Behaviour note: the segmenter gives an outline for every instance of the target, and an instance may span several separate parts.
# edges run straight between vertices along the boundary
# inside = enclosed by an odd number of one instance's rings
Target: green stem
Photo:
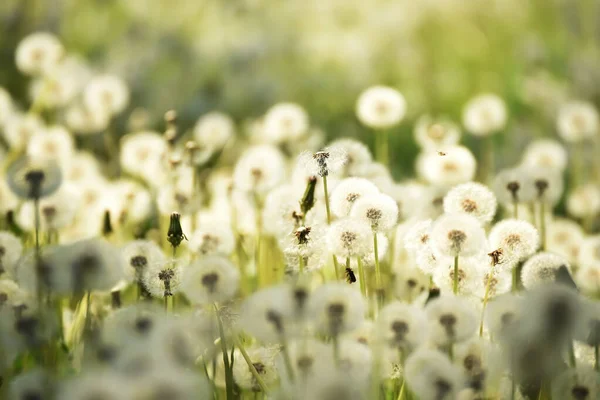
[[[332,343],[333,351],[333,355],[336,366],[340,365],[339,364],[339,341],[337,333],[332,336]]]
[[[519,212],[518,211],[518,202],[515,198],[513,201],[513,217],[514,219],[518,219]]]
[[[254,365],[251,359],[242,344],[238,337],[236,339],[236,344],[248,366],[251,373],[259,386],[263,392],[263,393],[268,394],[268,389]]]
[[[383,129],[375,133],[376,151],[376,157],[377,161],[384,165],[388,165],[389,161],[388,138],[389,135],[387,130]]]
[[[227,353],[227,349],[224,330],[220,312],[218,307],[216,303],[214,303],[214,308],[216,313],[217,319],[220,338],[222,355],[224,366],[225,372],[226,394],[226,400],[234,400],[233,385],[234,385],[233,378],[233,373],[229,363],[229,359]]]
[[[331,224],[331,215],[329,202],[329,198],[327,180],[327,176],[322,176],[324,192],[326,210],[327,220],[327,225]]]
[[[574,349],[574,345],[572,340],[569,340],[568,350],[569,352],[569,363],[571,368],[575,368],[576,366],[576,359]]]
[[[299,270],[300,274],[302,274],[304,273],[305,265],[304,257],[301,255],[298,256],[299,266]]]
[[[540,225],[541,247],[541,251],[545,251],[546,249],[546,229],[545,208],[545,203],[542,199],[542,201],[540,201]]]
[[[281,335],[280,342],[281,340],[282,348],[282,353],[286,370],[289,377],[292,382],[295,380],[295,377],[292,365],[292,362],[289,353],[287,341],[284,335]]]
[[[596,371],[599,371],[600,369],[600,352],[599,350],[600,348],[598,343],[597,342],[594,346],[594,350],[595,360],[594,367]]]
[[[373,233],[373,241],[374,255],[375,263],[376,285],[376,290],[377,296],[379,299],[380,295],[379,294],[382,289],[382,282],[380,265],[379,260],[378,247],[378,243],[377,234],[374,230]]]
[[[487,277],[486,284],[485,292],[484,296],[482,309],[480,322],[479,335],[481,337],[483,336],[483,332],[484,316],[486,307],[488,300],[489,295],[490,283],[492,281],[493,275],[493,267],[492,267]]]
[[[339,270],[337,258],[333,253],[332,257],[334,266],[335,280],[337,281],[339,278]]]
[[[515,294],[518,290],[518,285],[519,275],[518,277],[519,270],[518,265],[515,265],[512,269],[512,287],[511,291]]]
[[[459,263],[459,259],[458,255],[454,257],[454,261],[453,280],[453,292],[456,296],[458,293],[458,277]]]
[[[359,281],[361,293],[366,299],[366,288],[365,275],[364,268],[362,260],[360,256],[358,256],[357,259],[359,277]]]

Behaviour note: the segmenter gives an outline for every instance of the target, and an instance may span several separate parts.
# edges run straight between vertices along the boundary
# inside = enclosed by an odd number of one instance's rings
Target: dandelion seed
[[[485,242],[485,232],[476,218],[469,215],[461,214],[449,214],[441,217],[436,221],[432,229],[431,234],[432,245],[434,250],[441,255],[449,257],[468,257],[480,254]]]

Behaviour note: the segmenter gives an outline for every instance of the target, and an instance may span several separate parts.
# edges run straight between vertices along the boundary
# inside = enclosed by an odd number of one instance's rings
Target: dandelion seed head
[[[406,112],[406,101],[400,92],[393,88],[382,86],[373,86],[362,92],[358,99],[356,106],[356,113],[360,121],[366,126],[375,129],[386,129],[398,124],[403,118]]]
[[[181,292],[186,295],[190,301],[199,304],[203,304],[226,301],[233,297],[238,289],[240,277],[239,271],[230,261],[223,257],[219,256],[206,256],[185,268],[181,280]]]
[[[388,195],[379,193],[375,194],[369,194],[361,196],[356,200],[352,201],[353,203],[350,213],[350,217],[362,220],[369,224],[374,231],[384,232],[390,229],[396,225],[398,218],[398,210],[397,203]]]
[[[525,150],[522,157],[522,165],[527,167],[538,168],[548,168],[563,171],[567,167],[568,157],[565,147],[558,141],[551,139],[537,139],[529,144]]]
[[[201,148],[215,149],[216,150],[223,148],[228,141],[235,135],[235,128],[233,120],[226,114],[214,111],[201,116],[196,123],[194,127],[194,139]]]
[[[415,126],[414,133],[415,140],[420,147],[425,150],[435,150],[458,144],[461,134],[459,129],[455,124],[450,121],[445,119],[435,120],[431,116],[425,115],[420,117]]]
[[[238,191],[253,192],[263,194],[275,187],[283,180],[285,171],[284,158],[280,151],[276,147],[268,145],[258,145],[249,148],[242,154],[237,163],[234,170],[233,177],[234,185]]]
[[[494,225],[489,235],[489,246],[496,251],[500,251],[498,262],[499,268],[508,269],[514,267],[516,263],[523,260],[532,255],[537,251],[539,244],[539,235],[537,229],[528,222],[514,219],[505,219]]]
[[[498,132],[505,128],[507,117],[507,112],[505,103],[501,98],[494,94],[482,94],[470,100],[466,105],[463,111],[463,124],[468,132],[476,136],[487,136]]]
[[[557,127],[559,135],[567,142],[578,142],[584,139],[589,138],[597,133],[599,121],[598,112],[592,104],[585,102],[577,101],[573,101],[565,104],[560,107],[557,120]]]
[[[433,250],[442,256],[453,257],[457,256],[466,257],[475,255],[479,253],[485,244],[485,233],[479,222],[475,217],[465,214],[447,214],[437,219],[431,230],[431,241]]]
[[[72,104],[65,110],[65,122],[69,129],[79,135],[84,135],[97,133],[106,129],[110,121],[110,114],[104,110],[89,110],[85,105],[79,104]]]
[[[334,214],[339,217],[343,217],[348,216],[353,206],[358,199],[363,196],[378,194],[379,190],[374,184],[366,179],[353,177],[341,180],[332,192],[330,196],[331,209]]]
[[[591,183],[576,188],[569,193],[567,197],[567,201],[566,205],[568,213],[573,216],[579,218],[587,218],[600,212],[600,186]]]
[[[521,278],[523,285],[526,289],[531,289],[542,285],[546,283],[550,283],[554,281],[556,275],[556,271],[562,266],[566,266],[570,271],[570,266],[565,258],[559,255],[549,252],[540,252],[530,257],[524,264],[521,273]]]
[[[29,142],[29,139],[39,132],[44,131],[44,122],[36,115],[14,113],[8,116],[4,124],[3,136],[10,148],[20,150],[26,148]]]
[[[111,115],[115,115],[120,113],[128,106],[130,97],[129,89],[124,81],[119,77],[112,75],[100,75],[91,79],[84,89],[83,94],[83,100],[86,107],[93,112],[97,112]]]
[[[309,307],[315,326],[318,331],[328,335],[335,336],[354,330],[361,324],[364,319],[365,307],[364,300],[359,291],[346,284],[338,283],[327,283],[316,289],[309,301]]]
[[[23,73],[27,75],[41,75],[49,71],[56,66],[63,56],[65,51],[62,44],[56,36],[46,32],[36,32],[27,36],[19,42],[16,51],[16,64],[18,69]]]
[[[460,371],[454,367],[448,358],[438,351],[421,348],[410,355],[406,361],[405,372],[405,377],[413,392],[422,399],[449,399],[456,398],[456,394],[462,388],[462,377]]]
[[[449,191],[444,198],[444,212],[448,214],[461,213],[465,213],[474,216],[482,223],[490,222],[493,218],[495,214],[497,205],[495,195],[484,185],[470,182],[456,186]]]
[[[470,181],[474,177],[476,166],[476,161],[474,156],[466,147],[460,146],[451,146],[441,149],[446,154],[443,158],[435,151],[431,151],[423,154],[418,161],[420,165],[418,169],[421,176],[428,182],[433,185],[445,187],[449,187]]]
[[[365,255],[370,250],[372,239],[372,231],[369,224],[363,221],[350,218],[335,221],[330,227],[326,235],[327,244],[330,251],[343,259],[356,257]]]
[[[372,155],[367,146],[358,140],[347,138],[343,138],[332,141],[329,145],[330,153],[335,152],[345,155],[343,165],[347,176],[354,176],[356,171],[360,169],[364,165],[368,164],[372,162]]]
[[[376,330],[377,340],[394,349],[402,349],[407,351],[411,351],[422,343],[427,334],[428,325],[424,312],[416,307],[396,301],[388,304],[381,310],[376,322]]]

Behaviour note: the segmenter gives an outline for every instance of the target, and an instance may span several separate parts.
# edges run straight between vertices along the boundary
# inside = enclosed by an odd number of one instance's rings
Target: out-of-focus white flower
[[[125,400],[130,398],[133,390],[129,381],[123,378],[125,376],[112,372],[104,372],[102,373],[86,373],[65,382],[60,388],[59,397],[65,400],[75,400],[87,397],[99,399],[104,399]]]
[[[586,295],[591,296],[597,296],[600,292],[600,264],[587,264],[580,267],[577,271],[575,275],[575,280],[578,286]]]
[[[328,283],[318,287],[309,301],[309,307],[317,331],[332,336],[337,336],[343,333],[351,331],[357,328],[362,323],[366,309],[363,299],[359,291],[346,284],[340,283]]]
[[[486,327],[490,333],[501,340],[506,339],[507,335],[512,332],[512,328],[518,325],[519,321],[524,315],[525,309],[522,297],[511,294],[504,294],[490,300],[485,310],[484,321]]]
[[[419,398],[424,400],[445,399],[455,399],[458,393],[463,386],[462,377],[460,372],[450,361],[446,356],[438,351],[423,348],[410,355],[406,361],[405,372],[406,380],[411,389]]]
[[[62,182],[62,172],[56,162],[44,158],[40,159],[35,159],[25,156],[12,163],[6,173],[8,186],[18,197],[31,199],[45,197],[53,193],[58,189]]]
[[[235,265],[225,258],[220,256],[206,256],[186,268],[183,273],[181,285],[181,289],[188,299],[196,304],[207,304],[226,301],[233,297],[237,291],[240,278],[239,272]]]
[[[487,186],[478,183],[470,182],[462,184],[456,186],[449,191],[444,198],[444,212],[449,214],[456,213],[463,213],[471,215],[475,217],[482,223],[490,222],[493,218],[496,212],[497,204],[495,195],[490,190]]]
[[[444,119],[436,120],[426,114],[418,120],[414,129],[414,136],[417,143],[424,151],[436,151],[441,148],[457,145],[460,139],[461,134],[459,128],[453,123]]]
[[[490,247],[497,257],[494,263],[497,268],[508,269],[512,268],[519,262],[534,254],[537,250],[539,245],[539,235],[537,229],[528,222],[514,219],[507,219],[501,221],[494,225],[489,235],[489,243]]]
[[[54,126],[42,131],[38,131],[31,136],[27,144],[27,154],[33,158],[49,158],[54,160],[60,165],[63,170],[69,165],[74,151],[74,142],[72,137],[68,131],[62,126]]]
[[[522,168],[503,169],[495,176],[492,187],[498,201],[502,204],[511,206],[516,202],[527,202],[533,200],[533,191],[529,187],[529,183],[526,178],[527,176]]]
[[[337,217],[346,217],[349,213],[356,200],[363,196],[379,193],[379,189],[371,182],[364,178],[353,178],[355,177],[341,180],[332,192],[330,199],[331,210]]]
[[[120,226],[127,223],[136,224],[143,222],[153,212],[152,198],[149,192],[142,185],[135,181],[131,180],[122,179],[112,183],[109,188],[104,194],[102,201],[102,213],[106,210],[110,211],[112,223],[116,226]]]
[[[110,121],[110,114],[104,110],[89,110],[85,105],[73,104],[66,109],[65,114],[65,121],[68,127],[76,134],[94,134],[103,131],[107,128]]]
[[[64,184],[55,192],[51,195],[40,200],[40,222],[41,229],[46,231],[51,230],[58,231],[70,225],[73,221],[80,204],[80,194],[76,186],[69,184]],[[31,232],[35,227],[34,218],[35,220],[35,210],[33,202],[29,201],[22,205],[17,216],[17,221],[22,228]]]
[[[347,160],[347,154],[341,146],[329,147],[315,153],[311,153],[306,151],[300,154],[297,161],[298,167],[303,168],[307,175],[325,177],[332,174],[334,175],[341,171]]]
[[[562,195],[564,187],[563,179],[561,171],[555,169],[541,168],[520,168],[520,171],[525,174],[524,177],[524,186],[522,189],[522,194],[526,194],[526,197],[532,197],[533,200],[537,202],[542,202],[549,205],[555,205],[560,199]]]
[[[371,246],[372,240],[372,231],[368,223],[354,219],[346,218],[334,222],[330,227],[327,233],[326,239],[330,251],[337,256],[343,259],[363,256],[367,253]]]
[[[407,220],[414,217],[417,217],[418,212],[422,209],[422,205],[423,197],[428,189],[424,184],[413,181],[408,181],[402,183],[394,184],[386,193],[390,195],[396,202],[398,204],[399,220]]]
[[[373,86],[362,92],[358,99],[356,107],[357,118],[366,126],[376,129],[386,129],[398,124],[404,118],[406,111],[406,101],[400,92],[393,88],[382,86]]]
[[[309,126],[309,119],[307,113],[300,105],[293,103],[278,103],[271,107],[267,112],[264,118],[263,125],[263,133],[270,143],[278,143],[297,140],[308,132]]]
[[[7,277],[14,277],[15,269],[17,263],[23,251],[23,247],[19,238],[7,231],[0,231],[0,277],[3,279]]]
[[[596,215],[600,212],[600,187],[594,184],[590,183],[573,189],[568,195],[566,207],[569,214],[575,217],[582,218],[590,217]]]
[[[91,79],[85,88],[83,94],[83,101],[88,110],[92,112],[98,112],[103,114],[114,115],[118,114],[126,108],[129,102],[129,89],[124,81],[119,77],[111,75],[100,75]]]
[[[371,181],[377,188],[383,192],[389,192],[393,186],[394,182],[391,174],[389,168],[385,165],[381,163],[375,162],[371,162],[356,168],[354,172],[354,176],[367,179]]]
[[[120,162],[123,169],[132,175],[141,177],[151,184],[155,184],[163,182],[159,176],[157,180],[157,168],[162,167],[162,162],[167,150],[167,145],[164,139],[160,134],[153,132],[139,132],[125,135],[121,140],[121,145]]]
[[[285,175],[285,161],[280,149],[270,145],[257,145],[249,148],[241,155],[235,167],[233,177],[235,189],[242,191],[263,194],[281,183]]]
[[[600,393],[600,385],[598,381],[597,373],[592,366],[583,366],[577,365],[577,367],[567,369],[552,381],[552,398],[561,399],[575,399],[579,398],[592,399],[597,398]]]
[[[466,298],[447,295],[439,297],[429,302],[425,308],[430,328],[429,333],[429,340],[433,343],[439,346],[446,346],[464,341],[472,337],[476,330],[478,319],[473,306]]]
[[[3,126],[9,117],[13,112],[13,104],[12,99],[8,91],[1,87],[0,88],[0,126]]]
[[[570,266],[565,258],[556,254],[548,252],[540,252],[528,259],[524,264],[521,273],[521,278],[523,285],[526,289],[531,289],[555,281],[556,273],[561,266],[566,266],[570,271]]]
[[[599,119],[598,112],[592,104],[586,102],[574,101],[565,104],[560,108],[557,123],[558,134],[567,142],[578,142],[584,139],[594,136],[598,131]]]
[[[43,130],[44,127],[43,122],[38,116],[31,114],[17,114],[13,114],[6,120],[3,132],[5,140],[9,144],[10,148],[19,150],[25,148],[32,136],[37,133]]]
[[[19,44],[16,51],[16,64],[18,69],[23,73],[29,75],[38,75],[46,73],[56,65],[64,55],[64,49],[58,38],[49,33],[43,32],[36,32],[24,38]]]
[[[468,257],[481,254],[485,245],[485,232],[476,218],[466,214],[448,214],[441,217],[436,220],[431,232],[432,246],[435,252],[443,256],[452,257]]]
[[[501,98],[494,94],[483,94],[472,99],[468,102],[463,111],[463,124],[468,132],[476,136],[487,136],[498,132],[505,128],[507,117],[507,112],[505,104]]]
[[[530,143],[525,150],[522,157],[522,163],[525,167],[546,168],[556,169],[562,171],[566,169],[568,160],[568,155],[564,146],[558,141],[551,139],[539,139]]]
[[[19,201],[16,195],[12,191],[7,182],[4,176],[0,176],[0,214],[4,215],[10,210],[14,210],[17,208]]]
[[[401,349],[410,352],[426,340],[428,326],[425,314],[422,310],[413,305],[410,305],[395,301],[382,308],[377,318],[376,325],[376,335],[377,341],[393,349]]]
[[[374,232],[386,232],[397,224],[398,216],[398,210],[397,203],[391,197],[381,193],[362,196],[357,199],[352,206],[350,216],[365,222],[369,224]]]
[[[180,212],[183,215],[189,215],[199,210],[202,204],[201,194],[198,190],[194,190],[194,171],[193,167],[185,166],[181,166],[177,171],[171,181],[160,188],[158,193],[157,204],[160,214],[167,215],[174,211]]]
[[[99,162],[92,154],[82,151],[78,151],[72,154],[71,162],[64,170],[64,176],[66,181],[75,184],[83,183],[97,178],[101,176]]]
[[[209,225],[211,226],[194,232],[189,239],[189,247],[193,252],[203,256],[206,255],[214,255],[218,254],[228,256],[234,251],[236,242],[235,238],[229,223],[226,221],[221,221],[215,220]]]
[[[338,139],[330,143],[328,147],[332,152],[345,153],[344,171],[345,170],[347,176],[353,176],[355,171],[363,165],[372,162],[372,155],[367,146],[358,140],[347,138],[341,138],[343,139]]]
[[[223,148],[228,141],[235,135],[235,128],[233,120],[226,114],[219,112],[209,112],[199,118],[194,127],[194,139],[201,148],[213,149],[217,150]]]
[[[464,257],[460,259],[457,277],[457,289],[459,294],[464,295],[472,295],[481,289],[483,282],[484,272],[488,270],[486,259],[481,255],[470,257]],[[449,293],[453,292],[454,276],[453,259],[445,257],[438,261],[438,265],[432,273],[433,282],[440,288],[442,292]]]
[[[573,263],[578,265],[578,257],[580,253],[580,248],[584,242],[584,230],[579,224],[572,220],[564,218],[556,218],[546,224],[546,248],[551,250],[556,253],[563,256]]]
[[[578,256],[579,266],[587,265],[593,265],[600,266],[600,235],[596,235],[585,238],[581,244],[580,249]]]
[[[152,266],[159,265],[163,265],[167,262],[165,256],[161,249],[154,242],[146,240],[135,240],[127,244],[122,248],[121,253],[124,276],[128,282],[136,282],[141,283],[146,270],[147,269]]]
[[[452,146],[443,149],[439,152],[434,151],[425,153],[419,161],[421,166],[419,170],[425,180],[434,185],[449,187],[472,180],[475,175],[476,165],[476,161],[472,153],[466,147],[460,146]]]

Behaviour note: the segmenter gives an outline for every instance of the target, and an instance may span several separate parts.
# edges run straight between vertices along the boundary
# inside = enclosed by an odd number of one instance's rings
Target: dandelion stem
[[[249,355],[246,351],[238,337],[235,342],[242,355],[248,366],[251,373],[264,394],[268,393],[268,389],[254,365]]]
[[[387,165],[389,161],[388,156],[389,151],[388,150],[388,131],[384,129],[375,133],[376,149],[376,157],[379,162],[385,165]]]
[[[483,328],[484,316],[489,295],[490,285],[491,280],[492,282],[493,276],[493,267],[492,267],[489,274],[487,275],[485,292],[484,295],[482,310],[481,315],[479,331],[479,336],[482,337],[483,335]]]
[[[332,256],[334,266],[335,280],[338,280],[339,278],[339,270],[337,258],[334,253]]]
[[[225,339],[225,335],[222,321],[220,311],[216,303],[214,303],[214,308],[216,313],[217,319],[221,345],[222,355],[225,371],[225,376],[226,390],[227,400],[234,399],[233,386],[233,375],[232,370],[229,363],[229,359],[227,353],[227,347]]]
[[[458,255],[454,257],[454,261],[453,280],[453,292],[456,296],[458,293],[458,277],[459,261],[459,257]]]
[[[405,393],[405,388],[406,380],[404,379],[403,378],[402,383],[400,389],[399,396],[398,394],[397,400],[402,400],[406,398]]]
[[[331,217],[329,201],[328,189],[327,180],[327,176],[323,176],[322,178],[323,182],[324,193],[326,210],[327,220],[328,225],[331,224]]]
[[[332,337],[332,343],[333,351],[333,355],[336,366],[339,366],[339,344],[338,335],[336,334],[335,333]]]
[[[519,276],[518,275],[519,271],[519,267],[520,266],[516,265],[512,268],[512,287],[511,291],[514,293],[518,291],[518,280]]]
[[[516,198],[513,201],[513,217],[514,219],[518,219],[519,212],[518,211],[518,202]]]
[[[39,240],[40,222],[40,208],[39,199],[37,196],[33,198],[34,204],[34,224],[35,246],[36,273],[37,283],[37,294],[38,306],[42,306],[43,288],[42,269],[41,256],[41,249]]]
[[[599,371],[600,369],[600,348],[598,343],[597,342],[594,346],[594,350],[595,360],[594,367],[596,371]]]
[[[569,340],[568,350],[569,354],[569,361],[570,367],[575,368],[576,366],[576,359],[575,355],[574,348],[573,340]]]
[[[84,321],[84,326],[83,335],[85,339],[89,333],[91,320],[90,319],[91,299],[91,291],[88,291],[86,295],[86,309]]]
[[[546,228],[545,207],[545,203],[542,199],[542,201],[540,201],[540,225],[541,247],[541,251],[545,251],[546,249]]]
[[[378,303],[380,303],[382,299],[381,300],[382,285],[381,272],[379,260],[378,247],[378,242],[377,235],[375,231],[373,231],[373,241],[374,255],[375,263],[376,285],[376,291]]]
[[[286,341],[285,335],[281,335],[280,341],[282,345],[282,353],[286,370],[289,377],[292,382],[295,380],[294,371],[293,372],[292,362],[289,353],[287,339]]]
[[[357,259],[358,270],[359,276],[359,281],[361,293],[365,298],[366,296],[366,286],[364,268],[362,260],[360,256],[358,256]]]
[[[304,257],[301,255],[298,256],[299,266],[299,270],[300,274],[302,274],[304,273],[305,265]]]

